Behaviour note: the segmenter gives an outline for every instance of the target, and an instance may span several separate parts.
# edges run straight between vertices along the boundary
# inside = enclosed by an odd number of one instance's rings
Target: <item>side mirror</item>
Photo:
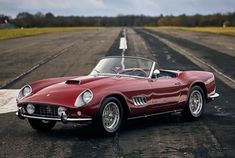
[[[153,73],[154,78],[158,78],[158,77],[160,73],[161,72],[157,69],[155,69]]]

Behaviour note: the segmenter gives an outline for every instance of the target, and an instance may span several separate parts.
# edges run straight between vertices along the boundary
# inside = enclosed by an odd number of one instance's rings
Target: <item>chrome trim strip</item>
[[[130,77],[142,79],[148,79],[148,77],[135,76],[131,75],[119,74],[105,73],[99,73],[95,75],[90,75],[89,73],[89,76],[109,76],[122,77]]]
[[[159,115],[171,113],[180,112],[184,109],[177,109],[179,110],[175,110],[163,112],[151,114],[146,115],[136,116],[128,118],[127,119],[127,120],[131,120],[135,119],[142,118],[150,117]]]
[[[134,103],[134,105],[138,106],[141,105],[143,106],[147,104],[147,101],[146,96],[134,96],[132,99]]]
[[[220,96],[218,93],[214,93],[213,95],[207,96],[212,99]]]
[[[46,117],[32,116],[21,114],[22,117],[27,118],[39,119],[44,120],[61,121],[61,118],[52,118]],[[74,122],[79,121],[92,121],[92,118],[67,118],[67,120],[65,121],[71,122],[69,121],[73,122],[74,120]],[[16,112],[17,117],[18,116],[18,112]]]
[[[142,106],[144,104],[143,99],[143,97],[139,97],[139,101]]]
[[[136,97],[136,101],[137,105],[141,105],[140,98],[138,97]]]

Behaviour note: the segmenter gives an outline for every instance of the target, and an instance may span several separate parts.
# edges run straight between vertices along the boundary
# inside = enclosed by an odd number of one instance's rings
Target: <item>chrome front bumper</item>
[[[55,118],[57,117],[49,117],[39,116],[35,116],[24,114],[23,113],[21,108],[19,108],[19,109],[16,113],[17,116],[21,119],[29,118],[34,119],[44,120],[53,121],[60,121],[64,123],[71,122],[77,122],[81,123],[88,122],[92,121],[92,118],[68,118],[68,116],[64,113],[60,116],[62,117]]]
[[[219,93],[215,93],[211,95],[208,95],[208,98],[212,100],[213,100],[221,95],[217,94]]]
[[[214,93],[214,94],[209,96],[209,98],[214,98],[219,97],[219,94],[218,93]]]

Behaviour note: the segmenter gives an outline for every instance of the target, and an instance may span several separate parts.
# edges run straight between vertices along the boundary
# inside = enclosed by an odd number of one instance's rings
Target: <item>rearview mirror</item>
[[[161,72],[157,69],[155,69],[153,73],[154,78],[158,78],[158,77],[160,73]]]

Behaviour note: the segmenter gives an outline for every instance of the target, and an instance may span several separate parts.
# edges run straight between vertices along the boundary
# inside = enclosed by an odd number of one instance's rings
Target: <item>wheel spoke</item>
[[[200,114],[203,104],[202,95],[200,91],[196,90],[195,90],[191,93],[189,101],[189,107],[191,112],[193,116],[198,116]]]
[[[109,102],[105,107],[103,111],[102,120],[103,118],[103,124],[106,129],[110,131],[114,130],[117,126],[120,119],[120,114],[118,106],[115,102]]]

